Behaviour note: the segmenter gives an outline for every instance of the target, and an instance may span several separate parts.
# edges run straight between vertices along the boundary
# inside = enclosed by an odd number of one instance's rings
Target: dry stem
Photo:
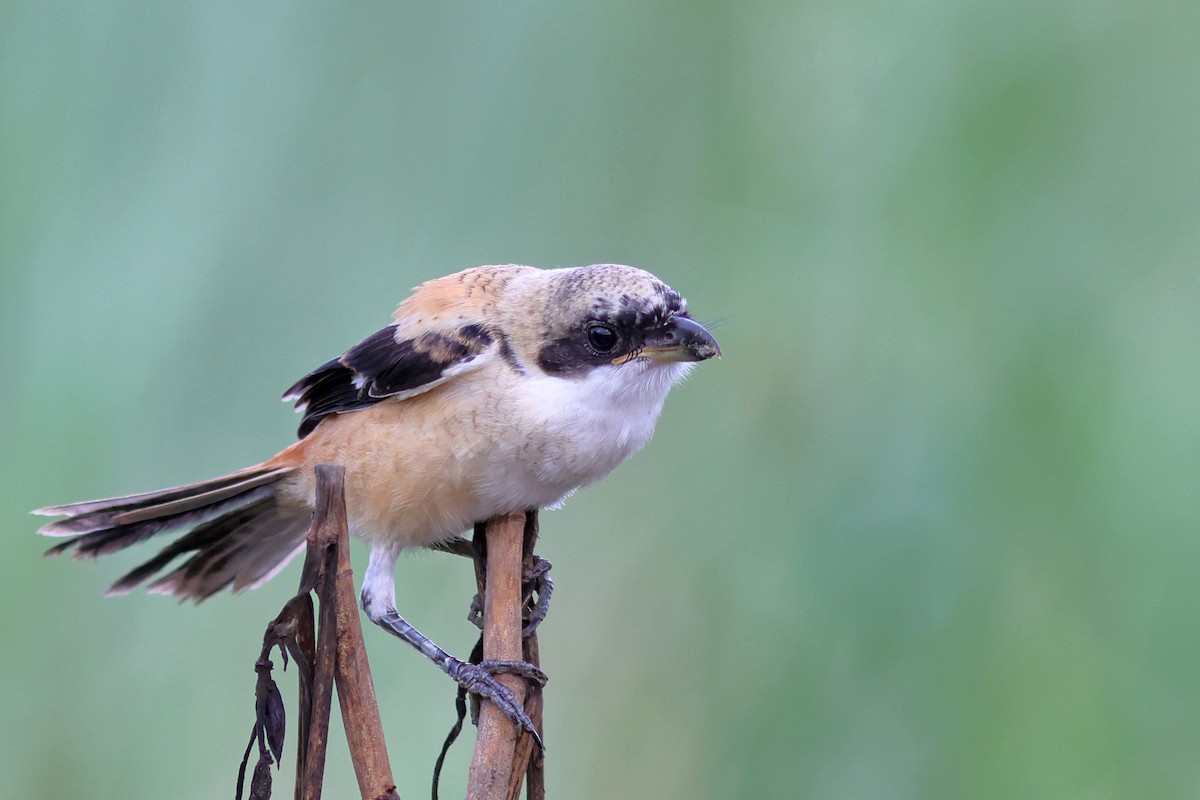
[[[522,641],[522,561],[525,513],[518,512],[489,520],[486,527],[486,574],[483,598],[483,656],[485,660],[520,661],[524,657]],[[519,729],[496,705],[486,700],[481,704],[475,750],[469,772],[467,800],[495,800],[508,797],[512,777]],[[524,701],[527,689],[524,680],[517,675],[501,674],[496,678],[512,691],[519,703]]]

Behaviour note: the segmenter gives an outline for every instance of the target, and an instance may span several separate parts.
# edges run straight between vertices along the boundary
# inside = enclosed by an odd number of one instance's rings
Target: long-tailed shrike
[[[48,551],[94,559],[168,531],[187,531],[154,557],[115,582],[109,593],[121,594],[155,577],[148,590],[199,601],[221,590],[253,588],[275,575],[302,547],[314,504],[314,467],[325,462],[344,466],[349,530],[371,548],[360,599],[368,618],[418,648],[462,685],[492,699],[527,728],[533,728],[506,688],[483,669],[450,656],[405,622],[395,609],[393,567],[401,549],[449,543],[478,521],[502,514],[557,505],[578,488],[601,478],[648,442],[668,391],[697,362],[721,354],[713,337],[688,315],[683,297],[645,270],[608,264],[550,270],[515,265],[478,267],[424,283],[398,307],[392,323],[300,380],[283,394],[303,416],[298,442],[259,464],[219,478],[155,492],[44,508],[34,513],[67,517],[41,527],[40,534],[71,537]]]

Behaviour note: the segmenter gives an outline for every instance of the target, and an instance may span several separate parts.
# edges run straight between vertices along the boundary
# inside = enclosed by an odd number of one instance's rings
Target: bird
[[[64,517],[40,527],[41,535],[67,537],[46,553],[94,559],[171,532],[179,536],[112,585],[108,594],[124,594],[145,583],[149,591],[199,602],[226,588],[236,592],[258,586],[276,575],[303,548],[315,501],[315,466],[332,463],[344,467],[346,514],[350,533],[366,543],[369,553],[360,594],[361,608],[372,622],[414,646],[467,690],[490,699],[526,730],[537,733],[507,688],[493,678],[488,665],[471,664],[451,656],[405,621],[396,610],[394,566],[403,549],[447,547],[476,523],[498,515],[560,506],[575,490],[599,480],[648,443],[669,391],[698,363],[722,354],[710,331],[690,316],[684,297],[648,271],[618,263],[547,269],[512,264],[476,267],[421,283],[397,308],[389,324],[297,381],[282,395],[301,415],[297,441],[263,462],[217,478],[147,493],[40,508],[32,513]]]

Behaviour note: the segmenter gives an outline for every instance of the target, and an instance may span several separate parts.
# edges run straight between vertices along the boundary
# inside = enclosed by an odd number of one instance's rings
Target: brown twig
[[[317,639],[309,694],[310,708],[308,720],[302,715],[298,738],[305,755],[298,760],[296,796],[299,800],[319,800],[322,793],[336,660],[336,608],[330,599],[333,595],[333,576],[338,556],[338,530],[345,527],[343,486],[344,472],[341,467],[317,466],[316,478],[317,488],[313,521],[308,532],[305,567],[300,592],[315,592],[320,602],[316,635]]]
[[[317,589],[321,605],[318,639],[318,670],[323,664],[326,651],[333,655],[333,670],[346,736],[362,800],[400,799],[396,794],[361,629],[349,555],[349,540],[344,491],[345,468],[333,465],[317,465],[316,470],[316,503],[313,526],[316,543],[336,553],[336,562],[328,558]],[[331,691],[329,676],[325,675],[324,685],[315,681],[314,707],[320,690]]]
[[[296,773],[297,780],[296,795],[297,800],[319,800],[322,794],[333,690],[333,679],[336,658],[335,641],[332,633],[334,616],[332,606],[321,600],[318,614],[315,654],[309,686],[307,715],[304,711],[306,703],[301,699],[301,716],[298,737],[298,749],[302,751],[298,757]],[[321,541],[318,526],[314,525],[309,534],[309,553],[320,554],[318,571],[312,590],[320,598],[329,596],[330,576],[336,555],[329,540]],[[302,698],[305,686],[301,685]]]
[[[283,703],[271,674],[270,651],[278,646],[286,666],[289,654],[298,667],[300,688],[296,800],[317,800],[321,797],[333,689],[335,680],[350,751],[363,800],[397,800],[361,630],[350,564],[344,490],[344,468],[320,464],[316,469],[316,501],[313,521],[307,536],[307,549],[299,590],[267,628],[262,653],[256,665],[259,677],[256,693],[256,726],[237,781],[240,799],[247,758],[257,740],[260,754],[251,785],[251,799],[271,796],[270,762],[279,759],[284,736]],[[314,637],[312,593],[320,602],[319,625]]]
[[[486,573],[482,598],[483,612],[483,655],[485,660],[519,661],[523,658],[522,633],[522,555],[526,514],[518,512],[489,520],[486,526]],[[519,737],[516,725],[492,703],[484,700],[479,713],[476,744],[468,776],[467,800],[495,800],[508,796],[514,765],[514,758]],[[511,690],[519,702],[523,702],[526,695],[525,681],[517,675],[499,674],[496,679]]]
[[[545,794],[543,753],[536,748],[532,737],[525,735],[518,743],[514,753],[512,771],[508,788],[507,800],[517,800],[520,794],[522,777],[528,777],[528,800],[544,800]],[[523,534],[522,553],[522,575],[528,576],[533,574],[535,566],[535,549],[539,530],[537,509],[527,512]],[[524,704],[525,710],[541,733],[542,727],[543,699],[542,687],[531,683]],[[523,639],[523,660],[535,666],[540,666],[540,655],[536,629]],[[533,598],[527,598],[522,609],[527,614],[533,613]]]
[[[362,800],[399,800],[392,774],[359,618],[357,600],[349,557],[349,544],[343,493],[342,469],[338,467],[336,486],[338,494],[337,513],[337,571],[330,582],[333,590],[326,597],[334,600],[336,611],[336,682],[342,717]],[[318,487],[323,467],[318,466]]]

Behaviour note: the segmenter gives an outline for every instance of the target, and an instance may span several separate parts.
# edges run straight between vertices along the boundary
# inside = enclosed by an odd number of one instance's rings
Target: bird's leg
[[[495,679],[494,675],[503,672],[511,672],[541,684],[545,684],[546,676],[542,671],[525,662],[497,661],[485,661],[478,664],[470,664],[452,656],[406,621],[393,609],[385,609],[376,615],[368,610],[368,616],[374,622],[411,645],[432,661],[468,692],[491,700],[518,726],[533,735],[541,747],[542,743],[535,725],[509,689]]]
[[[535,555],[533,567],[523,576],[522,583],[524,627],[523,636],[527,638],[535,631],[547,615],[553,586],[553,582],[549,575],[552,564],[547,560]],[[433,549],[470,558],[474,558],[474,549],[471,540],[461,537],[450,541],[434,545]],[[481,597],[477,593],[471,601],[467,619],[478,628],[483,629]]]
[[[393,570],[396,554],[372,549],[360,599],[363,609],[371,621],[414,647],[470,693],[485,697],[495,703],[515,724],[532,734],[540,747],[542,742],[535,726],[511,691],[495,679],[494,673],[510,672],[542,684],[547,680],[545,674],[526,662],[486,661],[479,664],[470,664],[452,656],[402,618],[395,609]]]

